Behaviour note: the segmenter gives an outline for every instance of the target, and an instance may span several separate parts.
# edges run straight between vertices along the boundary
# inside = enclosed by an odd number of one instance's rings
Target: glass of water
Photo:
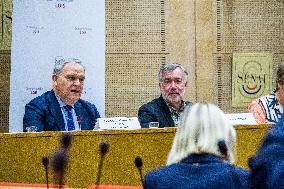
[[[149,128],[159,128],[159,122],[150,122],[149,124]]]
[[[36,126],[29,126],[31,127],[26,127],[26,131],[29,132],[37,132],[37,130],[38,130]]]

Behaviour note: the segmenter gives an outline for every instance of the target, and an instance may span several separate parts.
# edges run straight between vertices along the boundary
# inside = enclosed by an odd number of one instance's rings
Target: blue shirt
[[[65,130],[68,131],[67,121],[68,113],[65,109],[65,108],[63,107],[67,105],[59,98],[61,97],[56,96],[57,99],[60,106],[64,121],[65,125]],[[79,125],[78,120],[74,107],[74,105],[72,105],[73,109],[72,107],[71,112],[72,114],[75,127],[75,130],[81,130],[81,127]]]

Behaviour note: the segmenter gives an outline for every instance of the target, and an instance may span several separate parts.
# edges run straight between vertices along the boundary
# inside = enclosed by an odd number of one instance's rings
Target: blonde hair
[[[215,105],[208,103],[197,103],[190,107],[186,108],[183,114],[174,139],[171,150],[168,156],[167,165],[179,162],[191,154],[196,154],[207,153],[222,157],[226,159],[230,162],[234,162],[234,152],[236,140],[236,133],[234,127],[230,124],[222,110]],[[227,148],[227,154],[221,153],[219,144],[220,140],[224,142]]]

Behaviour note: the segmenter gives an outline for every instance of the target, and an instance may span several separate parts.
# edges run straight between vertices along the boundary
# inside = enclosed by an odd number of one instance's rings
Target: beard
[[[183,101],[183,96],[184,92],[180,94],[176,93],[177,94],[168,94],[168,96],[165,92],[161,92],[163,99],[168,103],[172,105],[175,104],[179,103]]]

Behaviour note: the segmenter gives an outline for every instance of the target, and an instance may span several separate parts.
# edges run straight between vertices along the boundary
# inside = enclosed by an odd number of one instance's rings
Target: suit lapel
[[[165,122],[167,126],[173,126],[175,125],[173,119],[172,119],[170,111],[166,103],[162,97],[161,95],[159,98],[159,101],[158,106],[160,106],[163,111],[160,113],[164,114],[162,116],[165,121],[163,122]]]
[[[54,91],[51,91],[50,95],[49,96],[50,111],[51,115],[55,118],[56,125],[58,130],[60,131],[64,131],[65,129],[65,125],[61,109],[57,99],[54,93]]]
[[[74,105],[75,110],[77,118],[77,121],[79,126],[81,130],[85,130],[86,126],[86,121],[82,119],[85,117],[83,116],[84,114],[83,110],[82,105],[78,100]]]

